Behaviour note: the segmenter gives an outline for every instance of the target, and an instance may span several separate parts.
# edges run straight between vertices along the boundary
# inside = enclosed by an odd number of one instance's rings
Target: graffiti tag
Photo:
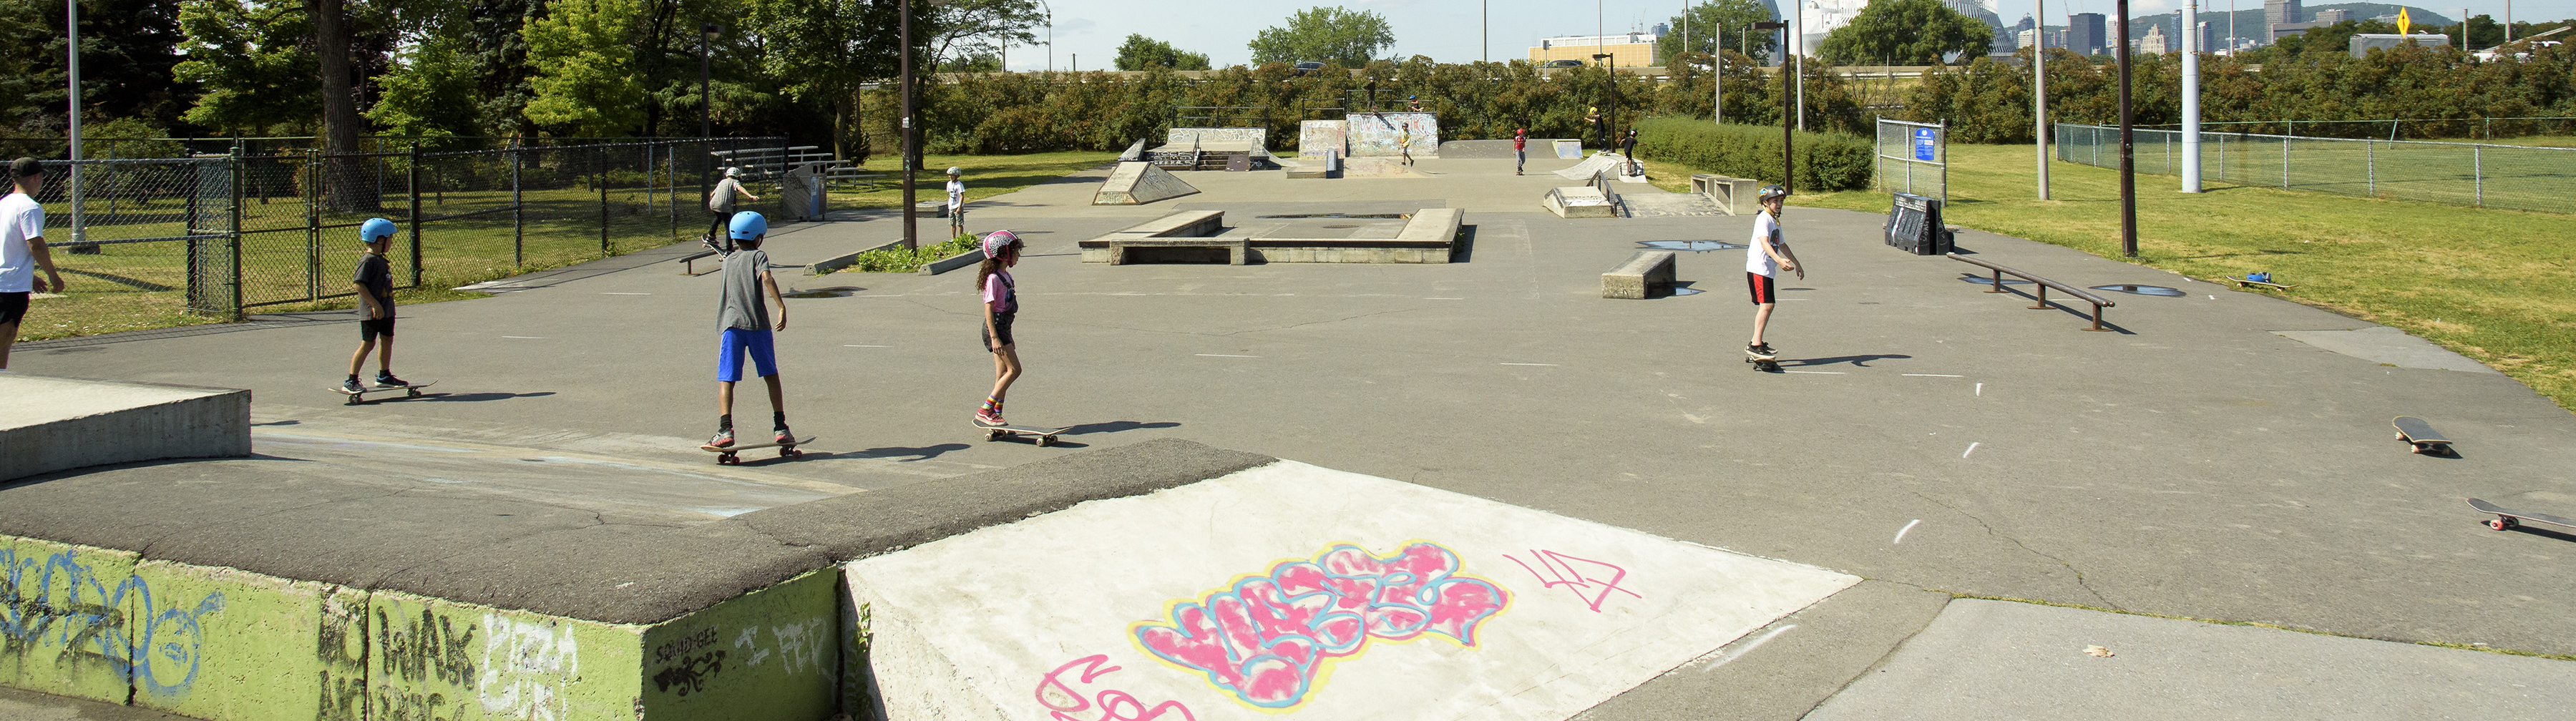
[[[1387,558],[1376,557],[1355,545],[1336,545],[1311,559],[1280,561],[1265,575],[1247,576],[1196,601],[1173,601],[1168,608],[1169,623],[1143,622],[1131,627],[1134,642],[1168,664],[1201,673],[1207,682],[1253,707],[1276,710],[1296,707],[1332,661],[1362,653],[1371,638],[1401,642],[1436,633],[1469,648],[1476,645],[1475,628],[1507,606],[1508,594],[1489,580],[1460,574],[1458,554],[1438,544],[1414,541]]]
[[[578,647],[571,624],[516,620],[496,614],[486,614],[484,621],[488,636],[484,647],[480,679],[481,703],[486,713],[509,714],[535,721],[556,721],[567,716],[566,686],[579,674]]]
[[[197,678],[203,632],[201,617],[224,608],[224,595],[211,591],[195,602],[164,608],[158,604],[146,579],[128,574],[111,588],[72,549],[44,556],[20,555],[16,548],[0,548],[0,653],[21,654],[40,649],[57,649],[70,656],[103,662],[117,675],[130,677],[141,690],[164,698],[187,691]],[[127,617],[127,608],[133,608],[137,616]]]
[[[1117,666],[1105,666],[1108,656],[1096,654],[1063,664],[1041,678],[1035,692],[1037,700],[1051,711],[1051,717],[1057,721],[1157,721],[1169,713],[1177,714],[1171,721],[1195,721],[1194,715],[1179,701],[1165,701],[1149,708],[1129,693],[1114,689],[1103,689],[1088,697],[1072,685],[1091,686],[1101,676],[1121,669]],[[1066,684],[1064,674],[1078,666],[1084,667],[1073,684]],[[1097,718],[1072,715],[1096,710]]]
[[[1553,551],[1533,550],[1531,554],[1541,568],[1531,568],[1530,564],[1505,554],[1505,558],[1512,560],[1539,578],[1546,587],[1565,587],[1586,602],[1589,609],[1597,613],[1611,591],[1616,591],[1637,598],[1643,598],[1640,594],[1617,585],[1627,574],[1623,568],[1609,563],[1575,557]],[[1607,574],[1607,579],[1599,578]]]

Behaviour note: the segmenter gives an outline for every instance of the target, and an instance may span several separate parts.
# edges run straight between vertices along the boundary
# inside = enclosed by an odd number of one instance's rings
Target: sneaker
[[[702,235],[702,244],[709,250],[721,254],[727,252],[718,234],[710,232]]]
[[[353,378],[345,380],[342,386],[343,390],[353,394],[367,390],[357,379]]]
[[[781,427],[775,430],[774,442],[781,445],[790,445],[794,443],[795,437],[789,429]]]
[[[734,430],[727,428],[718,431],[706,445],[711,447],[724,448],[732,447],[735,442]]]
[[[975,415],[976,423],[986,426],[999,426],[1006,425],[1006,421],[996,410],[980,409]]]
[[[407,386],[411,384],[388,373],[380,373],[373,379],[376,385],[384,387],[394,387]]]
[[[1778,351],[1770,346],[1766,343],[1756,345],[1750,343],[1747,347],[1747,351],[1754,354],[1766,356],[1774,356],[1778,355]]]

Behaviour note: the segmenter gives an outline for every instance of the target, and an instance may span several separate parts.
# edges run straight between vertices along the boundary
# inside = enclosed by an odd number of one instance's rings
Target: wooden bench
[[[1740,214],[1738,207],[1739,202],[1753,200],[1761,184],[1759,180],[1710,174],[1693,174],[1691,178],[1692,191],[1707,196],[1729,215]]]
[[[1613,270],[1602,274],[1602,297],[1620,299],[1646,299],[1670,294],[1676,279],[1676,251],[1638,251],[1632,258]]]

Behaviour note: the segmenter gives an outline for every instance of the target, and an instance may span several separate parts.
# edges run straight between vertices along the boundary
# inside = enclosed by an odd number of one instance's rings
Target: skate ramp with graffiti
[[[1347,145],[1349,157],[1399,156],[1399,141],[1409,130],[1411,155],[1416,158],[1439,157],[1440,133],[1436,115],[1428,112],[1398,112],[1366,113],[1354,112],[1347,115],[1344,141]]]
[[[1565,719],[1855,583],[1853,576],[1705,547],[1411,484],[1280,460],[1194,484],[1095,502],[844,564],[852,608],[866,608],[870,678],[891,718],[1014,719],[1251,719],[1279,716],[1318,719]]]

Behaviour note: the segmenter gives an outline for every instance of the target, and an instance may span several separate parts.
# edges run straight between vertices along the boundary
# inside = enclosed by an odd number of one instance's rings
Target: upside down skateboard
[[[350,391],[343,387],[328,387],[332,391],[347,396],[346,405],[360,405],[365,395],[371,393],[380,393],[399,390],[406,391],[406,397],[417,397],[424,395],[417,389],[433,385],[436,380],[399,386],[378,386],[370,385],[359,391]]]
[[[2441,455],[2447,453],[2452,442],[2435,430],[2423,419],[2411,416],[2399,416],[2392,421],[2396,429],[2395,438],[2412,444],[2414,452],[2420,454]]]
[[[2521,521],[2525,520],[2568,528],[2576,530],[2576,520],[2544,514],[2522,512],[2502,508],[2478,498],[2471,498],[2467,501],[2476,510],[2482,513],[2494,514],[2498,517],[2485,523],[2491,528],[2500,531],[2506,530],[2519,526]]]
[[[717,462],[721,465],[739,465],[741,461],[738,454],[742,451],[776,447],[780,449],[777,457],[790,459],[801,458],[802,452],[796,446],[813,441],[815,437],[805,437],[785,443],[774,442],[749,444],[738,443],[732,446],[722,447],[701,444],[700,449],[705,451],[718,453]]]
[[[972,427],[985,432],[985,439],[989,441],[1001,439],[1005,434],[1032,437],[1037,446],[1047,446],[1052,445],[1057,436],[1070,428],[1047,428],[1010,425],[992,426],[977,423]]]
[[[1762,354],[1747,348],[1745,362],[1753,365],[1754,369],[1761,372],[1769,372],[1778,373],[1783,371],[1776,360],[1778,354]]]

